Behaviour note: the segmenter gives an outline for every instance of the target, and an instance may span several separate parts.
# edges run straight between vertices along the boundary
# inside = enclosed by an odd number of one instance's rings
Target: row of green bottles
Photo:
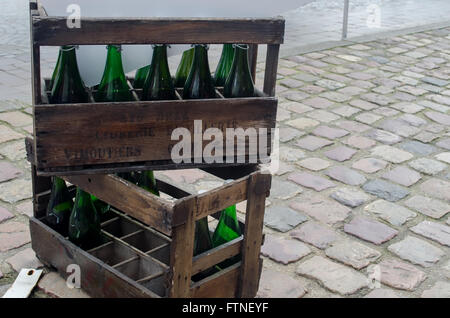
[[[153,171],[149,170],[146,171],[140,171],[140,173],[137,171],[117,173],[117,176],[130,182],[133,183],[142,188],[157,196],[161,196],[157,186]]]

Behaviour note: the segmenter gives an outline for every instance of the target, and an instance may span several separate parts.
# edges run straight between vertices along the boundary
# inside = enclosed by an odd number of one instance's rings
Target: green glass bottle
[[[207,49],[208,51],[207,45],[195,45],[194,50],[194,58],[191,69],[185,84],[183,92],[183,99],[202,99],[215,98],[215,91],[213,79],[212,79],[209,66]]]
[[[160,195],[158,188],[157,190],[156,180],[155,180],[153,171],[149,170],[145,171],[141,171],[137,184],[140,187],[158,196]]]
[[[212,241],[214,248],[225,243],[233,240],[241,236],[242,234],[237,218],[236,213],[236,206],[234,205],[223,210],[220,217],[219,222],[213,234]]]
[[[61,57],[63,50],[62,52],[62,47],[60,47],[56,64],[53,72],[52,75],[49,85],[49,87],[47,87],[47,90],[51,91],[53,84],[55,81],[56,77],[59,72],[59,70],[61,62]]]
[[[224,85],[229,74],[232,66],[234,55],[234,49],[232,44],[224,44],[221,57],[215,73],[214,76],[215,85],[218,86],[224,86]]]
[[[74,46],[64,46],[60,48],[61,53],[59,66],[57,66],[55,70],[56,72],[50,95],[50,103],[54,104],[73,103],[83,103],[88,102],[88,95],[80,75],[77,63],[75,48]]]
[[[191,49],[184,51],[179,65],[176,72],[174,85],[176,86],[174,87],[184,87],[191,68],[194,56],[194,48],[191,48]]]
[[[142,100],[150,101],[151,100],[172,100],[176,99],[175,91],[167,60],[167,45],[153,45],[153,55],[150,70],[143,87]]]
[[[69,222],[69,240],[83,249],[89,249],[95,247],[100,240],[100,223],[99,216],[91,199],[90,194],[77,187],[76,197]]]
[[[110,209],[110,205],[107,203],[103,201],[102,201],[95,196],[91,194],[91,199],[97,211],[100,215],[106,214]]]
[[[255,92],[254,83],[251,74],[249,66],[248,57],[248,45],[235,45],[235,53],[232,67],[229,75],[225,83],[224,88],[224,95],[226,98],[249,97],[255,97]]]
[[[138,89],[142,89],[144,85],[145,80],[148,75],[150,71],[150,65],[148,65],[146,66],[141,68],[136,71],[135,78],[133,85],[133,88]]]
[[[107,45],[108,50],[105,68],[102,78],[95,96],[95,100],[98,102],[112,102],[131,101],[132,97],[123,69],[121,53],[121,47],[116,45]]]
[[[47,208],[46,213],[48,225],[63,236],[67,236],[69,224],[70,215],[73,207],[73,203],[72,198],[69,192],[65,182],[63,179],[56,177],[52,177],[52,185],[51,196]]]

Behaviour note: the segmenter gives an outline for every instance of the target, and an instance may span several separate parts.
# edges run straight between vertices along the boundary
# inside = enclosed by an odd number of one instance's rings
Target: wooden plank
[[[193,285],[190,292],[190,296],[193,298],[232,298],[236,297],[236,292],[238,288],[238,282],[241,264],[240,262],[239,262],[205,279],[194,284]]]
[[[243,236],[214,248],[194,257],[192,267],[192,276],[203,271],[227,259],[239,254],[241,251]]]
[[[65,176],[64,179],[71,183],[76,185],[99,198],[99,199],[108,203],[120,210],[144,223],[153,227],[167,235],[171,235],[172,213],[173,203],[169,202],[149,193],[149,192],[114,175],[95,175],[93,176]]]
[[[229,166],[221,167],[215,166],[213,167],[209,166],[200,168],[202,170],[215,176],[225,180],[232,179],[237,179],[242,178],[258,170],[259,166],[256,164],[254,165]]]
[[[263,91],[269,96],[275,96],[275,92],[278,66],[279,53],[280,45],[267,45],[267,52],[265,72],[264,87]]]
[[[68,276],[67,270],[67,266],[71,264],[76,264],[80,266],[81,274],[81,288],[92,297],[113,298],[124,298],[129,297],[136,298],[149,297],[158,298],[158,295],[145,288],[106,264],[82,250],[70,242],[41,222],[34,218],[30,218],[30,229],[32,241],[32,248],[40,259],[45,263],[55,267],[64,278]]]
[[[258,155],[258,147],[257,128],[275,128],[276,119],[277,99],[265,98],[199,100],[151,102],[48,105],[39,106],[34,108],[35,120],[36,163],[38,170],[45,168],[118,163],[129,164],[133,162],[140,162],[160,160],[172,160],[172,148],[184,138],[190,138],[189,145],[194,141],[194,129],[199,129],[203,132],[210,127],[218,128],[222,135],[223,154],[226,154],[227,128],[255,129],[255,138],[250,138],[245,144],[244,154]],[[201,163],[207,159],[203,153],[204,147],[209,144],[210,140],[200,140],[198,144],[203,147],[198,154],[195,144],[191,149],[190,162]],[[186,128],[184,137],[176,136],[177,140],[171,140],[174,129]],[[241,116],[234,116],[238,111]]]
[[[284,40],[285,21],[281,18],[258,19],[246,18],[238,19],[228,18],[92,18],[82,17],[82,28],[67,29],[66,17],[33,17],[33,38],[35,44],[43,46],[57,46],[73,44],[83,45],[100,44],[206,44],[238,43],[247,44],[281,44]]]
[[[36,168],[35,165],[31,165],[32,184],[33,200],[33,216],[36,217],[40,217],[44,215],[45,215],[45,209],[39,203],[37,200],[38,194],[39,194],[45,191],[49,191],[50,190],[52,186],[51,182],[51,178],[47,177],[43,177],[37,176],[36,172]]]
[[[271,179],[271,174],[256,174],[250,176],[249,180],[247,205],[244,238],[242,250],[242,263],[240,277],[240,284],[239,297],[246,298],[250,298],[255,297],[259,286],[259,256],[263,237],[262,235],[265,205],[266,190],[270,189]]]
[[[257,66],[258,50],[258,46],[257,44],[253,44],[249,46],[249,62],[251,73],[253,80],[254,83],[256,83],[256,70]]]
[[[195,198],[191,197],[180,200],[182,201],[174,207],[174,214],[176,215],[182,213],[188,216],[185,223],[181,225],[173,227],[172,232],[172,239],[170,255],[170,265],[171,271],[169,277],[169,297],[176,298],[184,298],[189,297],[192,272],[192,262],[194,246],[195,225],[194,216],[196,211]]]

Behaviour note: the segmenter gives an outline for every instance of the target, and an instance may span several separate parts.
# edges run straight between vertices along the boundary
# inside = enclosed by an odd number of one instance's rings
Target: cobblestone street
[[[263,297],[450,297],[450,30],[450,26],[365,42],[361,41],[298,55],[294,54],[280,59],[277,92],[279,103],[277,120],[280,131],[280,168],[274,177],[265,217],[265,243],[262,249],[264,264],[259,293]],[[30,167],[26,160],[24,137],[32,133],[29,51],[27,44],[28,21],[26,13],[16,20],[24,22],[14,32],[7,28],[6,23],[14,23],[11,19],[0,22],[0,34],[6,34],[0,41],[0,297],[7,290],[21,268],[42,266],[31,249],[28,219],[32,214]],[[199,170],[159,171],[157,176],[182,185],[190,192],[222,185],[216,178]],[[81,290],[68,290],[63,279],[51,271],[41,279],[34,297],[87,297]],[[320,40],[310,32],[303,36],[295,30],[302,25],[288,22],[287,37],[289,50],[295,49],[303,38],[306,45]],[[56,58],[54,50],[43,51],[44,68],[50,73]],[[436,1],[434,7],[420,13],[424,18],[439,5],[448,6],[448,1]],[[257,86],[263,83],[263,63],[258,63]],[[414,26],[405,18],[398,26]],[[244,203],[238,205],[238,212],[246,211]],[[413,0],[404,8],[413,11]],[[331,6],[323,12],[339,12]],[[440,21],[437,16],[428,23]],[[9,16],[7,10],[0,15]]]

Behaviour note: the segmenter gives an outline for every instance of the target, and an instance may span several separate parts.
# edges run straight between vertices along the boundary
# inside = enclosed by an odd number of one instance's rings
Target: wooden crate
[[[226,128],[266,128],[269,132],[267,156],[271,150],[271,128],[275,128],[278,100],[274,97],[280,45],[283,41],[285,21],[281,18],[264,19],[156,18],[141,19],[131,18],[82,18],[82,28],[67,29],[65,17],[50,17],[34,0],[30,3],[34,131],[34,138],[36,170],[39,175],[59,175],[92,174],[151,169],[172,169],[208,166],[204,159],[192,152],[190,162],[176,164],[172,161],[171,149],[179,140],[170,140],[174,128],[185,127],[194,137],[194,120],[201,120],[201,131],[214,127],[223,132],[223,145],[226,146]],[[267,44],[267,53],[263,92],[259,92],[257,97],[228,99],[219,94],[217,99],[161,101],[139,101],[115,103],[96,103],[53,105],[46,102],[40,68],[40,47],[46,46],[128,44],[205,44],[244,43],[250,45],[251,69],[255,79],[258,45]],[[245,149],[246,163],[255,163],[258,155],[250,145],[258,142],[250,140]],[[233,163],[215,163],[216,166],[227,165],[236,165],[237,157]],[[203,141],[203,147],[210,141]]]
[[[102,223],[102,232],[106,242],[91,250],[85,252],[45,224],[45,211],[51,192],[50,177],[37,175],[35,166],[32,160],[34,217],[30,221],[32,247],[42,262],[56,268],[63,277],[68,277],[66,272],[68,264],[79,264],[81,271],[81,287],[93,297],[255,297],[258,288],[262,262],[259,255],[263,239],[262,231],[266,197],[270,193],[271,175],[263,173],[257,165],[236,168],[224,167],[206,168],[202,169],[225,180],[230,179],[234,181],[202,194],[191,194],[168,182],[157,180],[159,190],[175,199],[171,200],[158,197],[115,175],[80,175],[63,177],[66,181],[81,188],[113,206],[116,212]],[[246,200],[247,204],[245,219],[241,224],[244,236],[194,257],[193,252],[195,221],[207,216],[220,217],[219,210]],[[197,282],[191,280],[192,276],[236,255],[241,255],[241,261]],[[30,139],[26,149],[33,149]],[[29,152],[29,159],[34,158]]]

